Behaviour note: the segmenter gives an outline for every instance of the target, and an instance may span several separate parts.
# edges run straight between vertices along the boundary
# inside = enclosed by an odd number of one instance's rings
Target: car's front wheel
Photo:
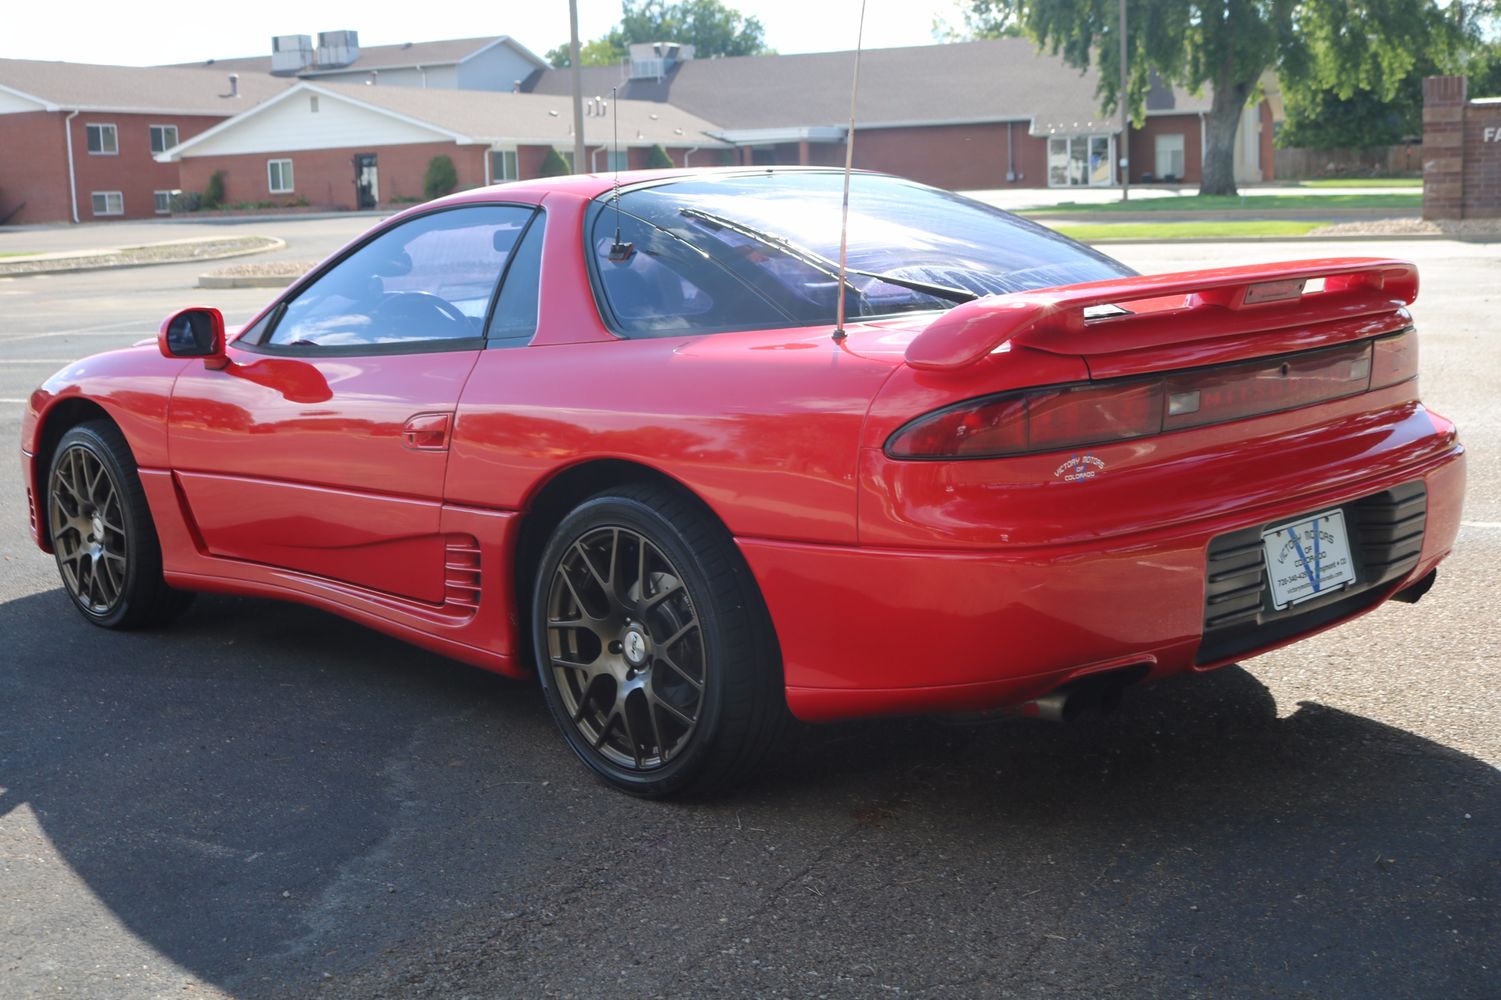
[[[543,553],[533,599],[533,637],[547,703],[570,746],[585,763],[614,786],[644,797],[710,791],[735,783],[753,772],[776,740],[786,711],[776,644],[759,591],[727,531],[715,518],[689,499],[655,486],[625,487],[590,499],[563,519]]]
[[[74,605],[93,624],[111,628],[130,628],[162,623],[183,612],[194,595],[171,588],[164,581],[159,543],[130,448],[120,431],[109,422],[97,421],[76,425],[62,436],[53,454],[47,481],[47,523],[61,580]]]

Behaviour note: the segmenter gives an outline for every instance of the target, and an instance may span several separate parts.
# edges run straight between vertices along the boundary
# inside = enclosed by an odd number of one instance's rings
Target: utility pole
[[[1122,202],[1129,200],[1129,118],[1127,98],[1128,73],[1127,58],[1127,0],[1119,0],[1120,21],[1119,26],[1120,78],[1118,96],[1118,105],[1120,116],[1120,146],[1118,158],[1121,180]]]
[[[570,64],[571,68],[574,140],[573,171],[577,173],[585,172],[586,161],[580,55],[577,0],[569,0],[570,26]]]

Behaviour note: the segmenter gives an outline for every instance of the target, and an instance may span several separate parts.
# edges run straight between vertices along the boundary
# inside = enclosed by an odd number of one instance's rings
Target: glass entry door
[[[1071,137],[1050,137],[1048,151],[1048,186],[1109,186],[1115,184],[1114,167],[1114,138],[1108,135]]]

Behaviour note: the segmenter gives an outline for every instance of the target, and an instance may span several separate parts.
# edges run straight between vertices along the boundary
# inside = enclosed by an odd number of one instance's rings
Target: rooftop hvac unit
[[[295,74],[309,68],[313,65],[315,54],[311,36],[307,35],[283,35],[272,37],[272,73],[283,75]]]
[[[630,72],[630,79],[657,79],[663,77],[677,64],[692,59],[694,54],[694,47],[690,45],[666,42],[636,43],[629,46]]]
[[[359,58],[359,45],[356,31],[350,30],[320,32],[318,36],[317,63],[320,69],[340,68],[350,65]]]

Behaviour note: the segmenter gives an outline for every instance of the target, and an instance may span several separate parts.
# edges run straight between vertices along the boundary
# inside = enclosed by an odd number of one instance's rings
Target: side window
[[[516,206],[473,206],[437,212],[414,218],[372,239],[322,275],[287,304],[265,344],[286,347],[346,349],[371,346],[434,343],[439,347],[479,341],[496,284],[534,209]]]
[[[539,292],[545,215],[539,213],[525,233],[505,274],[497,303],[487,335],[490,346],[523,346],[530,342],[536,331],[538,316]]]
[[[591,232],[595,263],[604,299],[618,332],[631,337],[665,337],[791,325],[790,317],[771,305],[697,247],[627,214],[620,217],[621,239],[634,247],[628,259],[610,259],[616,221],[614,210],[600,211]]]

